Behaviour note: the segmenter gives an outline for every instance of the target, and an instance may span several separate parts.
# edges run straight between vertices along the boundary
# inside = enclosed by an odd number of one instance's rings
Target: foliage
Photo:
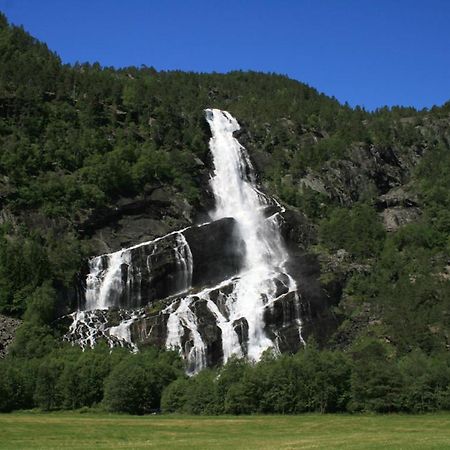
[[[76,347],[68,346],[51,350],[39,357],[12,355],[0,362],[0,411],[7,412],[19,409],[38,407],[44,410],[53,410],[101,407],[113,412],[122,412],[130,414],[146,414],[158,411],[199,415],[236,414],[296,414],[310,412],[324,413],[361,411],[380,412],[426,412],[450,409],[450,358],[444,353],[429,356],[418,349],[398,359],[387,344],[373,339],[364,339],[354,345],[351,354],[336,350],[319,350],[313,342],[296,354],[277,357],[265,355],[259,363],[233,358],[218,370],[207,369],[190,378],[185,377],[179,356],[171,352],[160,351],[150,348],[133,355],[124,349],[110,349],[105,345],[98,345],[93,349],[82,350]]]
[[[358,345],[354,350],[354,365],[351,380],[352,401],[351,405],[351,409],[357,410],[381,412],[391,412],[400,410],[400,403],[402,382],[401,375],[394,361],[389,358],[386,350],[382,344],[376,341],[369,341]]]
[[[306,412],[369,411],[426,412],[450,408],[448,337],[450,326],[450,290],[446,268],[450,245],[450,159],[448,130],[449,105],[422,112],[409,108],[381,108],[373,113],[343,105],[306,85],[279,75],[237,71],[226,74],[199,74],[130,67],[117,70],[94,64],[63,65],[56,54],[0,14],[0,201],[2,210],[0,234],[0,313],[24,318],[8,358],[0,362],[0,411],[38,407],[46,410],[73,409],[99,406],[115,411],[143,414],[156,410],[197,414],[301,413]],[[183,375],[180,360],[171,353],[150,350],[131,356],[124,350],[100,346],[84,351],[61,344],[54,320],[58,309],[89,251],[82,238],[85,219],[114,208],[120,197],[133,197],[157,186],[167,185],[195,207],[201,199],[209,136],[202,110],[210,106],[229,110],[243,124],[242,139],[258,169],[261,183],[280,199],[304,212],[318,230],[320,244],[330,255],[342,248],[349,254],[351,267],[343,296],[354,305],[351,313],[340,311],[348,322],[364,307],[377,316],[359,334],[351,352],[317,349],[313,342],[297,354],[276,358],[268,354],[258,364],[232,358],[220,369],[208,370],[188,379]],[[408,160],[408,148],[427,150],[419,163],[411,160],[412,182],[422,214],[420,219],[392,234],[384,233],[374,196],[355,193],[353,204],[340,205],[330,193],[317,191],[301,184],[303,177],[349,163],[356,149],[374,149],[384,155],[395,153]]]
[[[368,205],[360,204],[362,205],[355,205],[352,209],[337,208],[332,211],[329,218],[322,220],[319,232],[321,240],[327,244],[329,248],[333,250],[344,249],[349,250],[355,257],[369,257],[378,255],[382,247],[385,234],[382,226],[373,208]]]
[[[129,355],[120,362],[111,372],[105,382],[105,392],[104,401],[107,408],[112,411],[116,411],[125,412],[133,414],[143,414],[159,410],[163,388],[182,374],[180,366],[177,362],[177,358],[167,358],[167,354],[158,355],[157,351],[150,351],[146,351]]]
[[[448,381],[450,362],[448,358],[430,357],[422,353],[398,359],[388,354],[387,348],[375,339],[357,343],[350,356],[340,351],[320,350],[312,343],[294,356],[266,357],[256,364],[240,360],[232,359],[214,374],[208,369],[189,379],[181,378],[168,385],[163,392],[162,408],[164,412],[174,412],[202,415],[223,414],[250,414],[254,413],[279,414],[295,414],[309,412],[318,412],[322,413],[352,411],[386,412],[399,411],[417,412],[422,411],[434,411],[448,408]],[[412,383],[415,372],[424,374]]]

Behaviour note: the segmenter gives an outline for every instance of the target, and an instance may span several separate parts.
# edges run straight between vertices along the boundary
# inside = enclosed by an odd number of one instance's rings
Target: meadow
[[[0,449],[93,449],[112,448],[199,449],[342,449],[450,449],[450,414],[406,415],[324,415],[309,414],[294,416],[172,416],[168,415],[134,416],[102,414],[58,413],[27,413],[0,414]]]

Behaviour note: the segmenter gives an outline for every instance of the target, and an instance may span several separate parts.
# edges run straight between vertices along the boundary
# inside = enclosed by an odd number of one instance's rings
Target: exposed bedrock
[[[236,274],[241,270],[243,259],[245,252],[245,244],[238,233],[236,221],[232,218],[224,218],[199,227],[192,227],[183,232],[192,254],[193,262],[192,284],[194,287],[199,286],[208,286],[216,284]]]
[[[205,299],[198,298],[193,301],[191,305],[191,309],[197,318],[197,330],[202,337],[202,339],[206,346],[205,352],[206,360],[206,365],[210,367],[222,363],[223,354],[222,343],[222,332],[217,324],[216,317],[208,307]],[[190,331],[190,330],[185,329],[184,343],[187,353],[194,345]],[[188,366],[188,370],[196,369],[195,367],[189,368]]]
[[[191,227],[181,232],[170,234],[160,239],[111,254],[102,255],[92,260],[84,278],[86,286],[81,289],[80,309],[98,309],[100,299],[104,296],[104,303],[100,302],[101,307],[137,308],[197,286],[211,286],[238,273],[241,269],[245,246],[236,231],[236,221],[231,218],[224,218],[204,225]],[[92,297],[96,302],[90,302]],[[94,307],[89,303],[95,303]]]
[[[174,233],[155,242],[128,249],[130,261],[121,265],[122,291],[115,304],[110,305],[108,314],[100,311],[87,318],[71,339],[82,344],[84,336],[89,335],[89,328],[96,329],[96,339],[104,338],[116,346],[119,338],[110,335],[110,331],[116,332],[117,307],[136,310],[135,317],[130,323],[128,329],[130,341],[140,346],[154,345],[163,349],[166,345],[168,332],[167,323],[170,313],[166,310],[169,304],[176,311],[179,300],[187,294],[173,295],[183,290],[185,280],[176,253],[178,233]],[[277,346],[281,352],[296,352],[300,346],[299,317],[301,321],[301,335],[306,342],[312,335],[319,344],[325,344],[338,325],[338,318],[334,315],[332,307],[338,303],[341,295],[340,286],[324,286],[319,282],[320,265],[316,257],[304,251],[297,245],[298,233],[314,241],[314,235],[306,220],[300,213],[290,211],[284,215],[282,226],[291,255],[287,268],[297,284],[297,292],[289,292],[287,274],[280,273],[274,279],[275,301],[267,305],[264,311],[265,333]],[[225,218],[201,226],[193,227],[182,232],[192,256],[192,283],[187,292],[194,298],[189,306],[197,321],[197,329],[205,346],[205,355],[207,367],[223,364],[222,332],[215,317],[204,298],[200,298],[194,294],[208,286],[221,285],[208,291],[208,297],[216,306],[225,319],[230,320],[226,303],[229,296],[233,291],[242,263],[245,247],[236,230],[237,224],[233,218]],[[232,325],[244,354],[246,354],[249,330],[247,320],[243,316],[233,321]],[[194,345],[192,331],[184,327],[181,338],[183,353],[187,354]],[[120,311],[122,321],[134,315]],[[105,255],[101,257],[106,268],[108,259]],[[146,305],[150,305],[143,309],[136,309]],[[229,278],[230,282],[221,283]]]
[[[217,318],[208,305],[208,299],[214,303],[225,318],[229,315],[224,303],[226,295],[232,292],[235,279],[231,280],[208,292],[207,298],[202,298],[193,294],[189,306],[196,319],[196,329],[205,345],[205,364],[210,367],[219,365],[223,363],[222,332],[217,322]],[[149,345],[155,345],[159,347],[165,347],[168,333],[168,321],[170,314],[165,308],[158,313],[147,312],[141,315],[130,327],[132,341],[144,346]],[[183,329],[181,337],[181,345],[184,353],[189,354],[194,345],[193,330],[188,328],[185,324],[181,323]],[[248,325],[243,318],[235,321],[234,327],[239,337],[240,344],[244,345],[248,338]],[[163,300],[162,304],[170,305],[171,310],[177,310],[184,295]],[[192,371],[195,367],[187,367],[187,371]]]
[[[223,363],[222,341],[221,329],[217,326],[216,319],[212,312],[208,309],[206,300],[196,297],[191,303],[190,308],[197,318],[197,330],[205,344],[206,365],[210,367]],[[164,349],[167,337],[167,322],[170,315],[165,311],[155,315],[144,315],[132,324],[130,329],[132,342],[138,342],[141,346],[154,345]],[[182,324],[183,330],[181,338],[183,352],[188,354],[194,346],[192,331]],[[172,304],[176,309],[178,300],[174,299]],[[187,371],[193,371],[194,367],[187,367]]]
[[[295,352],[302,345],[298,326],[299,312],[298,300],[295,292],[287,292],[282,275],[277,282],[277,299],[265,308],[264,314],[265,326],[265,334],[276,342],[278,349],[282,352]],[[215,315],[208,304],[208,300],[194,295],[188,307],[196,317],[196,329],[205,345],[205,351],[206,365],[210,367],[219,365],[224,362],[222,331]],[[150,312],[144,312],[130,325],[130,336],[132,341],[137,343],[141,346],[154,345],[163,348],[167,341],[169,313],[164,309],[158,313]],[[215,304],[223,316],[228,318],[228,312],[224,304],[224,299],[233,289],[236,278],[227,283],[209,292],[207,298]],[[233,321],[232,325],[244,354],[246,354],[249,328],[246,318],[242,317]],[[194,345],[194,331],[182,324],[183,329],[181,339],[183,353],[189,354]],[[177,309],[183,296],[173,297],[162,302],[170,305],[173,310]]]
[[[265,330],[268,336],[275,341],[279,350],[284,353],[288,352],[292,353],[299,349],[301,343],[298,325],[299,312],[298,309],[298,303],[295,292],[289,292],[277,298],[274,303],[266,307],[264,312],[265,326]]]
[[[338,326],[340,319],[334,312],[334,307],[339,303],[342,292],[342,284],[338,282],[334,284],[324,284],[320,282],[320,264],[316,255],[304,252],[292,252],[288,267],[297,284],[297,290],[299,298],[302,337],[307,342],[309,338],[313,337],[319,345],[325,345]]]
[[[176,273],[179,269],[173,250],[176,245],[176,235],[172,235],[157,242],[156,250],[154,245],[144,245],[131,250],[134,269],[147,267],[147,261],[150,256],[151,276],[140,278],[140,303],[148,307],[126,312],[112,308],[108,312],[96,311],[86,317],[70,339],[79,344],[90,345],[85,338],[95,329],[94,340],[105,339],[112,345],[118,345],[123,334],[116,335],[119,315],[122,322],[134,317],[125,328],[125,338],[139,346],[153,345],[163,349],[167,345],[168,321],[171,311],[177,309],[181,300],[186,294],[173,295],[173,291],[178,289]],[[205,364],[210,367],[223,364],[224,360],[222,331],[215,315],[200,292],[208,284],[212,286],[222,282],[219,286],[208,291],[207,297],[216,307],[226,320],[230,320],[227,299],[233,292],[241,266],[243,246],[236,234],[234,219],[225,218],[212,223],[183,231],[192,253],[193,267],[192,287],[187,291],[192,298],[189,307],[196,319],[196,330],[205,346]],[[333,306],[338,303],[341,295],[340,286],[324,286],[319,282],[320,265],[315,256],[293,248],[287,268],[295,280],[298,292],[288,291],[289,281],[286,274],[280,273],[274,279],[274,301],[264,308],[265,333],[282,353],[295,353],[302,344],[299,329],[299,318],[301,321],[301,336],[306,342],[311,336],[320,344],[325,344],[336,329],[339,321],[333,312]],[[249,335],[249,326],[246,318],[242,317],[231,321],[244,355],[246,354]],[[192,330],[181,323],[181,351],[188,355],[195,344]],[[123,301],[130,301],[138,296],[133,289],[125,290]],[[129,268],[125,266],[122,270],[124,282],[129,278]],[[299,227],[298,222],[285,224],[288,229]],[[188,372],[195,367],[187,367]]]
[[[17,329],[21,325],[22,321],[20,320],[11,318],[0,314],[0,359],[5,357],[8,352],[9,345],[13,342]]]

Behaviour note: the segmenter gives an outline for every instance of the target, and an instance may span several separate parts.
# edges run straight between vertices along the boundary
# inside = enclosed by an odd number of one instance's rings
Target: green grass
[[[450,448],[450,414],[408,415],[309,415],[291,416],[195,417],[187,416],[150,416],[140,417],[100,414],[58,413],[47,414],[39,413],[0,414],[0,449],[77,449],[144,448],[167,449],[311,449],[441,449]]]

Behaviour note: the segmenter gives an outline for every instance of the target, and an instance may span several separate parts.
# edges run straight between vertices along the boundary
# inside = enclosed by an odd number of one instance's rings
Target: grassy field
[[[0,414],[0,449],[108,449],[112,448],[199,449],[346,449],[376,449],[380,448],[399,449],[450,449],[450,414],[443,414],[414,416],[400,415],[368,416],[330,415],[216,417],[153,416],[139,417],[101,414],[57,413],[52,414],[30,413]]]

